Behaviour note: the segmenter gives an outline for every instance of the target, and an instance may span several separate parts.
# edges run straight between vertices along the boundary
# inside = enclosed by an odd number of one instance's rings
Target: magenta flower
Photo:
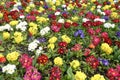
[[[31,66],[32,66],[32,58],[27,55],[29,54],[23,54],[19,60],[22,65],[23,68],[27,68]]]
[[[26,70],[26,72],[23,79],[26,80],[41,80],[42,76],[41,75],[37,70],[37,69],[31,66],[32,67],[28,67]]]

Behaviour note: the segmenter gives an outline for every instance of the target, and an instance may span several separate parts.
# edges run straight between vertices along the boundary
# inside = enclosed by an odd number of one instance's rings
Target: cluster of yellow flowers
[[[9,24],[12,26],[16,26],[17,25],[19,21],[15,20],[11,21]]]
[[[38,29],[37,24],[36,24],[32,22],[29,23],[30,29],[29,27],[29,32],[31,35],[35,35],[37,33]]]
[[[54,60],[54,64],[60,66],[62,66],[63,62],[62,58],[60,57],[56,57]]]
[[[91,80],[105,80],[104,76],[100,75],[101,74],[98,74],[94,75],[92,78],[91,76]]]
[[[48,40],[49,44],[48,43],[48,48],[52,49],[52,51],[55,47],[54,43],[57,41],[57,38],[54,36]]]
[[[84,72],[78,71],[77,71],[75,75],[75,80],[85,80],[87,76],[86,75]],[[96,80],[98,80],[97,78]]]
[[[110,54],[114,51],[113,50],[107,43],[102,43],[101,48],[102,50],[108,54]]]
[[[21,32],[15,32],[14,34],[14,38],[15,42],[19,44],[19,43],[23,41],[23,37]]]
[[[10,33],[8,32],[3,32],[3,39],[6,40],[10,38]]]
[[[119,14],[116,12],[112,12],[110,16],[112,19],[118,19],[119,18]]]
[[[28,4],[30,5],[26,7],[25,11],[29,13],[34,7],[35,9],[35,4]]]
[[[20,54],[17,52],[15,51],[11,53],[8,53],[6,57],[8,61],[16,61],[18,58]]]
[[[37,16],[36,19],[38,23],[44,23],[48,21],[49,19],[50,18],[41,17]]]
[[[79,67],[80,65],[80,64],[78,60],[74,60],[70,63],[71,67],[73,67],[75,69]]]
[[[68,43],[72,42],[71,41],[71,40],[67,35],[63,35],[62,38],[62,40]]]

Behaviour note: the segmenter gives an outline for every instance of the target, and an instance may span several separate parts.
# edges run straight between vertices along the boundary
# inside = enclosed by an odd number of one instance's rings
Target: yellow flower
[[[80,64],[78,60],[74,60],[69,64],[75,69],[80,66]]]
[[[114,12],[112,12],[110,16],[112,19],[116,19],[120,17],[119,16],[118,13]]]
[[[29,13],[30,11],[30,7],[28,7],[30,6],[26,7],[25,11]]]
[[[53,44],[49,44],[48,47],[49,48],[53,50],[55,47],[55,45]]]
[[[5,56],[1,53],[0,54],[0,58],[3,57]]]
[[[75,75],[75,80],[85,80],[87,76],[86,75],[84,72],[78,71],[77,71]]]
[[[32,22],[30,22],[29,25],[31,27],[37,27],[37,24],[36,24]]]
[[[96,2],[96,0],[91,0],[91,2]]]
[[[60,57],[56,57],[54,60],[54,64],[60,66],[62,66],[63,62],[62,58]]]
[[[0,19],[4,16],[2,15],[4,14],[0,13]]]
[[[58,0],[57,2],[56,0],[56,6],[62,5],[60,4],[62,3]]]
[[[16,61],[18,58],[20,54],[18,52],[14,51],[14,52],[7,54],[6,58],[7,58],[8,61]]]
[[[111,11],[115,11],[116,9],[117,8],[112,8]]]
[[[52,6],[52,8],[51,6],[52,10],[56,10],[56,6]]]
[[[71,10],[75,8],[74,7],[72,4],[70,4],[67,6],[67,10]]]
[[[101,47],[101,51],[102,49],[105,53],[106,51],[106,54],[110,54],[114,51],[113,50],[107,43],[102,43]]]
[[[91,76],[91,80],[105,80],[104,76],[100,75],[101,74],[98,74],[94,75],[92,78]]]
[[[63,35],[62,38],[62,40],[68,43],[72,42],[71,41],[71,40],[67,35]]]
[[[10,33],[8,32],[3,32],[3,39],[5,40],[10,38]]]
[[[18,23],[18,21],[14,20],[15,21],[11,21],[9,24],[12,26],[16,26]]]
[[[70,20],[67,20],[66,22],[70,22],[71,24],[74,23]]]
[[[38,29],[37,27],[30,27],[29,29],[29,33],[33,35],[35,35],[37,33]]]
[[[55,43],[57,40],[57,38],[55,37],[51,37],[53,38],[50,38],[48,42],[51,43]]]
[[[15,32],[14,34],[14,38],[15,42],[19,44],[19,43],[23,41],[23,37],[21,32]]]
[[[35,8],[35,5],[34,4],[30,4],[29,7],[34,8]]]
[[[44,11],[44,8],[42,7],[40,7],[38,11],[40,12],[40,13]]]
[[[101,9],[106,10],[108,10],[111,6],[110,5],[106,5]]]
[[[78,16],[75,16],[73,17],[72,18],[73,21],[78,21],[79,17],[78,19]]]
[[[43,17],[41,17],[37,16],[36,18],[37,22],[42,23],[46,22],[50,19]]]

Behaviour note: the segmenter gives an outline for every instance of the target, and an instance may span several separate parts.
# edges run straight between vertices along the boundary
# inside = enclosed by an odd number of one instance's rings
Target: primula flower
[[[5,40],[10,38],[10,33],[8,32],[3,32],[3,39]]]
[[[52,69],[50,71],[50,76],[49,80],[55,80],[53,79],[60,80],[61,80],[61,72],[60,68],[55,66],[56,67],[52,67]]]
[[[29,66],[26,70],[26,72],[23,78],[25,80],[42,80],[41,72],[40,74],[35,67],[30,66],[30,68]]]
[[[60,66],[64,65],[63,64],[63,61],[61,57],[56,57],[54,60],[54,64]]]
[[[15,52],[8,53],[6,57],[8,61],[16,61],[20,55],[18,52],[14,51]]]
[[[100,38],[95,36],[94,38],[93,36],[92,42],[96,47],[100,42],[101,41]]]
[[[77,71],[75,75],[75,80],[85,80],[87,77],[85,73],[80,71]]]
[[[19,43],[23,41],[23,37],[21,32],[15,32],[14,34],[14,38],[15,42],[19,44]]]
[[[48,46],[47,47],[53,50],[55,47],[55,45],[53,44],[48,44]]]
[[[37,60],[39,64],[46,64],[48,61],[48,57],[44,54],[43,54],[39,56]]]
[[[0,53],[0,63],[2,63],[6,62],[6,59],[2,53]]]
[[[32,61],[33,59],[32,58],[27,55],[29,54],[23,54],[23,56],[22,54],[19,60],[19,61],[22,65],[23,68],[27,68],[31,66],[32,66]]]
[[[71,66],[75,69],[79,67],[80,66],[80,62],[77,60],[72,60],[74,61],[70,62],[70,66]]]
[[[106,55],[107,53],[108,55],[112,53],[113,51],[113,49],[106,43],[102,43],[101,48],[105,53],[106,51]]]
[[[67,47],[67,43],[65,42],[60,42],[59,41],[58,46],[63,47]]]
[[[16,69],[16,65],[8,64],[6,66],[2,67],[2,71],[3,73],[12,74],[14,73]]]
[[[99,74],[95,74],[93,77],[92,76],[90,80],[105,80],[104,76]]]
[[[76,44],[70,49],[73,51],[78,51],[83,47],[79,44]]]
[[[57,38],[53,36],[53,37],[48,40],[48,42],[52,44],[56,42],[57,40]]]
[[[97,58],[92,55],[86,58],[86,62],[93,68],[95,69],[99,66],[99,62]]]
[[[67,35],[63,35],[62,38],[62,40],[68,43],[72,42],[71,41],[71,40]]]
[[[11,21],[9,24],[12,26],[16,26],[17,25],[19,21],[15,20]]]

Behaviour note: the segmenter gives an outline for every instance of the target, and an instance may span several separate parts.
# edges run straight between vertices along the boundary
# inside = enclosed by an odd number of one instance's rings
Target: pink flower
[[[110,10],[106,10],[104,11],[107,16],[108,16],[112,13],[111,12]]]
[[[102,32],[101,35],[101,37],[105,39],[106,38],[108,38],[108,33],[106,32]]]
[[[83,47],[79,44],[76,44],[70,49],[73,51],[78,51]]]
[[[87,32],[91,35],[94,35],[95,33],[96,32],[92,29],[94,28],[89,28]]]
[[[84,56],[88,56],[90,54],[91,50],[88,48],[86,48],[84,52]]]
[[[95,38],[94,36],[92,42],[96,47],[100,42],[101,41],[100,38],[95,36]]]
[[[27,68],[31,66],[32,66],[32,58],[27,55],[29,54],[23,54],[19,60],[22,65],[23,68]]]
[[[26,80],[41,80],[42,76],[41,75],[37,70],[37,69],[31,66],[27,68],[26,71],[26,72],[23,79]]]

